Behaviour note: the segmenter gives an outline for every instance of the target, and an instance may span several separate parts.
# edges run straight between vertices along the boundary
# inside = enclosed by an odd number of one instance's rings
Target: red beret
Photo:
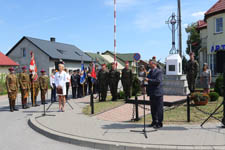
[[[46,72],[43,68],[40,72],[42,72],[40,73]]]
[[[152,59],[156,59],[156,56],[153,56]]]
[[[7,70],[12,71],[14,71],[14,69],[15,68],[11,67]]]
[[[28,68],[25,66],[22,67],[23,71],[24,70]]]

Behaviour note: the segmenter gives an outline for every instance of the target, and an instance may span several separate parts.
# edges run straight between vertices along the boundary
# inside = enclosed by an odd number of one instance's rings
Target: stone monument
[[[175,46],[175,37],[177,20],[176,19],[175,13],[174,12],[170,18],[169,17],[168,23],[170,30],[171,28],[172,34],[172,48],[170,51],[169,55],[166,59],[166,74],[163,79],[163,83],[164,93],[166,95],[171,95],[184,96],[188,94],[189,94],[188,84],[187,82],[186,75],[183,75],[182,72],[182,59],[178,51]]]

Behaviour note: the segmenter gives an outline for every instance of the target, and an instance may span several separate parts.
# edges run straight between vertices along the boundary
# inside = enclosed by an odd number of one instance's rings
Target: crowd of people
[[[118,84],[120,80],[122,84],[125,95],[125,100],[127,100],[131,97],[131,93],[133,74],[131,69],[129,69],[129,62],[126,62],[124,69],[122,69],[121,73],[117,70],[116,63],[112,63],[110,69],[107,69],[106,64],[103,64],[99,70],[98,66],[91,63],[88,68],[79,69],[67,72],[69,71],[64,68],[64,64],[60,63],[58,66],[59,70],[57,71],[53,69],[49,80],[45,70],[41,70],[41,75],[40,77],[33,71],[28,74],[26,66],[22,67],[22,71],[19,75],[18,79],[14,72],[14,68],[9,68],[10,73],[6,78],[6,85],[8,92],[10,111],[15,111],[19,110],[14,106],[19,88],[21,92],[21,98],[22,108],[25,109],[29,108],[27,101],[30,90],[31,96],[32,106],[39,106],[37,103],[37,98],[40,88],[41,92],[41,103],[46,105],[46,94],[48,90],[49,81],[50,81],[51,91],[51,102],[56,102],[56,98],[58,94],[59,106],[59,111],[65,112],[64,106],[66,102],[69,98],[68,93],[70,86],[72,89],[72,99],[80,98],[93,93],[93,94],[98,93],[100,98],[99,101],[101,102],[106,101],[107,93],[109,88],[112,96],[112,101],[117,101],[118,92]],[[143,67],[140,69],[139,76],[143,78],[142,91],[143,94],[147,93],[150,98],[151,107],[152,123],[148,126],[152,127],[159,128],[163,127],[163,86],[162,82],[163,78],[163,72],[154,56],[149,62],[149,70]],[[190,59],[187,64],[187,74],[188,86],[191,93],[195,91],[195,82],[197,77],[198,69],[198,64],[194,57],[194,53],[190,53]],[[202,74],[201,72],[200,79],[205,93],[209,93],[210,89],[211,77],[211,72],[209,69],[207,64],[204,64]],[[93,68],[94,70],[94,77],[93,74]]]

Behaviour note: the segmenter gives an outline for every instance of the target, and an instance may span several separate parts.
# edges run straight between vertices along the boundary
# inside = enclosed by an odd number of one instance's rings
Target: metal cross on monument
[[[167,25],[168,23],[169,28],[172,32],[172,47],[169,53],[170,54],[178,54],[178,50],[176,49],[175,42],[175,35],[178,25],[177,27],[177,22],[175,13],[172,13],[172,17],[171,15],[166,23]]]

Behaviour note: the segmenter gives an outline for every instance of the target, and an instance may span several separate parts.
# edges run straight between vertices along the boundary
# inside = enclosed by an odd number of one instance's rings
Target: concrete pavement
[[[36,132],[32,129],[29,127],[28,122],[29,119],[33,114],[40,115],[42,114],[42,106],[36,107],[31,107],[30,109],[26,109],[26,110],[21,109],[17,112],[13,112],[13,113],[9,111],[8,102],[7,96],[0,96],[0,150],[51,150],[49,149],[56,150],[92,150],[93,148],[82,147],[78,145],[73,145],[61,142],[56,141],[52,139],[46,137]],[[19,106],[21,101],[20,96],[19,94],[18,102]],[[21,106],[18,107],[21,108]]]
[[[103,149],[121,149],[125,150],[154,149],[201,149],[225,149],[225,129],[219,128],[220,123],[206,124],[203,129],[198,125],[166,125],[161,129],[157,130],[157,131],[151,128],[147,128],[148,134],[147,132],[148,139],[140,132],[143,128],[142,124],[129,123],[121,122],[109,121],[105,121],[100,119],[95,116],[86,116],[82,114],[82,108],[87,105],[89,101],[89,96],[82,99],[70,100],[69,103],[73,106],[73,110],[66,104],[66,112],[57,112],[58,108],[58,104],[53,104],[48,113],[55,116],[42,116],[38,114],[31,116],[29,124],[34,129],[40,133],[46,136],[56,140],[73,144],[92,148]]]

